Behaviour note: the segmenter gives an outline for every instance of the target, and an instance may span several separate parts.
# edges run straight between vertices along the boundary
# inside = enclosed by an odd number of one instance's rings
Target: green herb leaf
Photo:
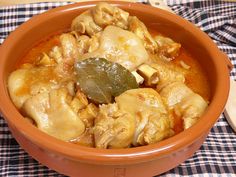
[[[127,90],[132,89],[139,88],[135,78],[130,71],[125,68],[119,64],[111,62],[103,58],[91,58],[81,61],[77,62],[75,65],[75,69],[77,76],[77,81],[81,89],[87,96],[90,99],[97,103],[111,103],[114,99],[114,98],[122,93]]]

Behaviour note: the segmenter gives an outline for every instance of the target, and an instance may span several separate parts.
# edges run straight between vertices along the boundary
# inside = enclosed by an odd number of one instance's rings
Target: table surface
[[[198,26],[198,27],[209,35],[222,51],[226,53],[233,64],[234,67],[230,74],[231,78],[236,80],[236,3],[210,0],[206,1],[202,0],[198,1],[194,0],[166,0],[167,4],[171,7],[174,12]],[[162,176],[236,176],[236,135],[226,120],[226,119],[223,113],[217,122],[211,130],[203,145],[201,147],[195,154],[177,167],[161,175]],[[5,121],[1,115],[0,120],[0,176],[64,176],[40,164],[25,152],[18,144],[12,136]],[[9,33],[36,14],[39,14],[49,9],[68,4],[72,2],[50,2],[48,3],[39,3],[15,5],[4,6],[0,6],[0,45],[9,34]],[[138,1],[141,3],[149,3],[146,1]]]

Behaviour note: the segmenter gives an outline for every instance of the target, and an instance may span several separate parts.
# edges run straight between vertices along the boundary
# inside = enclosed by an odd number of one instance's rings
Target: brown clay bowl
[[[127,149],[114,149],[104,150],[84,147],[64,142],[54,138],[40,131],[25,120],[18,111],[10,100],[7,88],[7,78],[14,69],[16,64],[29,49],[38,41],[44,37],[57,31],[69,27],[72,19],[79,14],[97,3],[95,2],[84,2],[57,8],[42,14],[34,17],[11,33],[9,37],[5,40],[0,50],[0,104],[1,111],[4,116],[13,135],[23,149],[28,152],[31,156],[50,168],[64,174],[72,176],[91,177],[108,177],[106,176],[123,177],[147,177],[157,175],[166,171],[178,165],[191,156],[200,147],[224,108],[228,96],[229,88],[229,71],[230,63],[227,58],[216,46],[208,36],[192,24],[178,16],[165,11],[141,4],[122,2],[109,2],[125,10],[141,19],[148,27],[155,29],[179,42],[197,59],[204,69],[208,78],[212,94],[210,104],[204,115],[200,119],[193,127],[159,143],[151,145]]]

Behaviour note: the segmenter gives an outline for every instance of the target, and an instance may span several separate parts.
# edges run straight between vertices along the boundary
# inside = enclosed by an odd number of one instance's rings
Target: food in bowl
[[[162,140],[170,137],[194,125],[207,107],[210,100],[210,91],[208,83],[203,71],[197,61],[177,42],[155,31],[149,32],[146,26],[136,17],[123,10],[105,3],[98,3],[97,5],[79,15],[72,21],[71,28],[48,37],[41,41],[30,50],[21,61],[15,71],[11,73],[8,79],[8,89],[12,100],[23,116],[44,132],[59,139],[73,143],[98,148],[126,148],[157,143]]]

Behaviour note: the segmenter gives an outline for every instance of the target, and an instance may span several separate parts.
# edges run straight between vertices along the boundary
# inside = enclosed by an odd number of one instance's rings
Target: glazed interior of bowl
[[[199,138],[207,134],[210,129],[216,121],[223,109],[228,96],[229,84],[229,80],[228,71],[223,57],[224,57],[207,35],[202,32],[196,27],[188,22],[177,16],[167,12],[140,4],[127,3],[123,2],[109,2],[127,11],[141,20],[151,29],[156,30],[180,43],[196,58],[203,68],[208,78],[211,89],[211,102],[205,113],[193,127],[159,143],[151,145],[127,149],[113,149],[105,150],[83,147],[58,140],[40,131],[25,120],[22,117],[11,101],[8,94],[7,87],[7,78],[11,72],[15,69],[16,65],[26,52],[41,39],[53,33],[64,29],[69,28],[71,22],[74,17],[96,4],[96,2],[88,2],[86,3],[80,3],[58,8],[33,18],[13,32],[4,43],[1,49],[0,74],[1,110],[8,123],[18,131],[17,133],[22,134],[39,147],[74,159],[79,159],[88,163],[125,164],[136,163],[147,160],[151,160],[160,156],[175,152],[191,144]],[[124,160],[125,157],[130,157]]]

